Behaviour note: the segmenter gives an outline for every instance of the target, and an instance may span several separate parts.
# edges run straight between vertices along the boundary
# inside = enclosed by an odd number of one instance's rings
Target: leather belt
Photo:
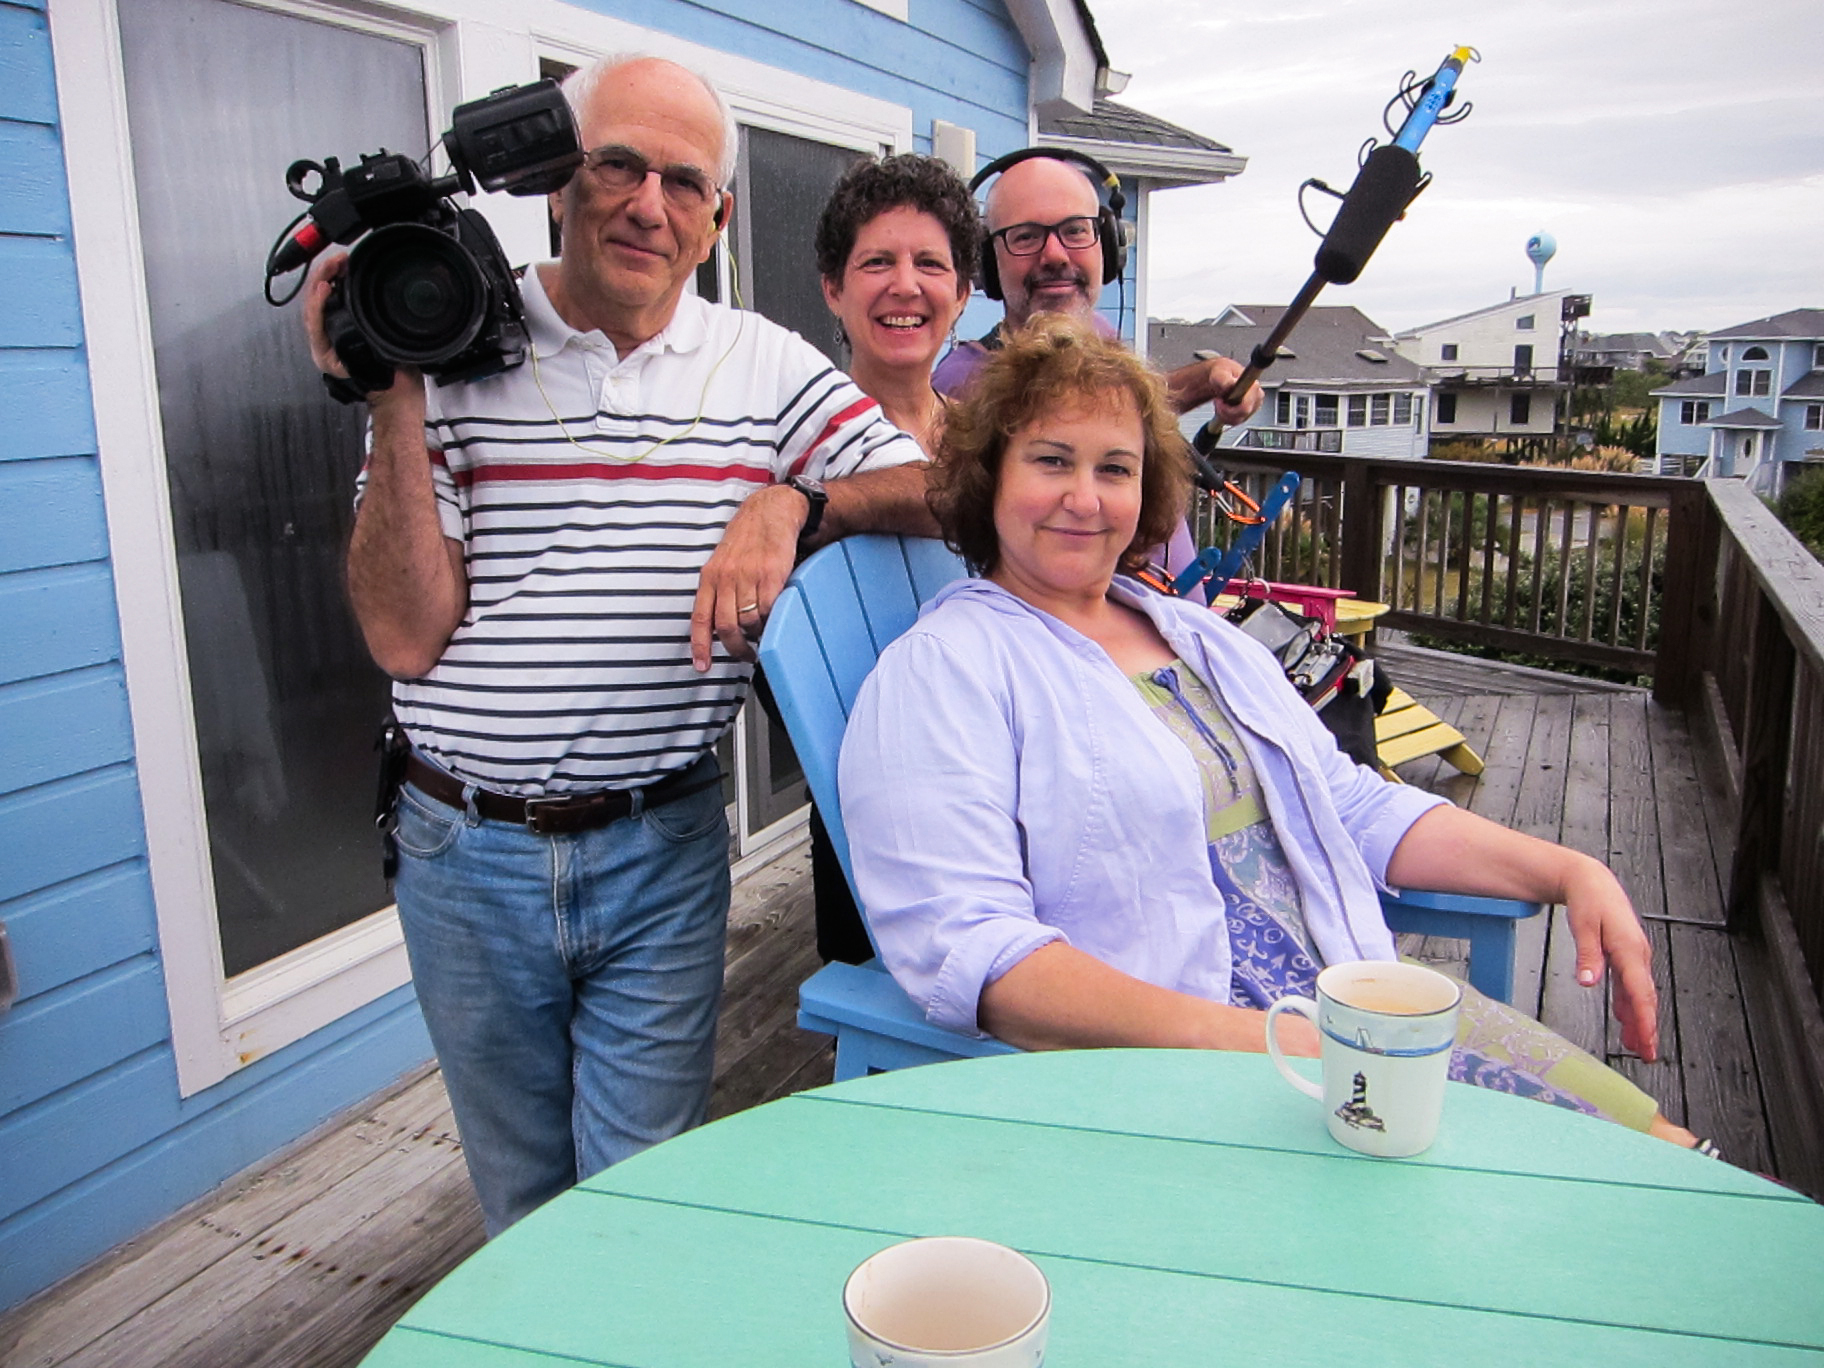
[[[544,798],[524,798],[477,788],[473,796],[475,810],[485,819],[525,826],[537,834],[569,834],[598,828],[633,814],[635,794],[643,794],[645,808],[657,807],[720,784],[720,768],[711,764],[708,778],[700,776],[698,762],[643,788],[602,790]],[[407,756],[403,778],[423,793],[452,808],[465,809],[465,783],[425,761],[414,751]]]

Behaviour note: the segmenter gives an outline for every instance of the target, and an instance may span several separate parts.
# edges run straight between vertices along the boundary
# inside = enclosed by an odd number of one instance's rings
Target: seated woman
[[[1008,343],[951,413],[934,475],[932,503],[949,542],[981,576],[951,585],[882,657],[855,702],[840,761],[841,794],[856,878],[886,965],[933,1022],[1033,1049],[1120,1045],[1263,1050],[1264,1009],[1283,994],[1309,994],[1326,963],[1396,957],[1375,886],[1435,889],[1564,904],[1576,943],[1578,982],[1593,988],[1608,964],[1625,1046],[1649,1060],[1657,1053],[1657,1004],[1645,935],[1616,879],[1595,859],[1503,828],[1347,761],[1267,652],[1208,609],[1157,594],[1122,574],[1184,514],[1188,463],[1159,379],[1126,351],[1067,318],[1050,316]],[[1596,1113],[1684,1144],[1698,1143],[1626,1079],[1524,1015],[1467,989],[1453,1077]],[[1288,1052],[1317,1053],[1316,1031],[1297,1019],[1280,1028]]]
[[[893,423],[914,436],[929,455],[936,452],[946,406],[931,384],[932,368],[967,300],[984,233],[972,195],[948,163],[933,157],[905,154],[856,163],[838,182],[822,212],[815,236],[816,261],[827,305],[838,320],[849,351],[848,372]],[[813,806],[810,819],[818,950],[822,959],[863,963],[874,955],[821,818]]]

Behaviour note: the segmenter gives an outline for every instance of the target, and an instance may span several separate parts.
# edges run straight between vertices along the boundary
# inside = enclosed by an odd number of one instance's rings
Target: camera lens
[[[423,367],[436,365],[458,355],[472,343],[486,319],[488,300],[487,284],[478,266],[454,238],[436,229],[416,224],[396,224],[377,229],[358,244],[351,255],[347,276],[348,305],[358,325],[384,357],[397,363]]]

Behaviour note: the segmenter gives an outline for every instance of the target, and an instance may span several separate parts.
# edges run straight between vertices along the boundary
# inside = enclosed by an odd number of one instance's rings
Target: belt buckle
[[[524,806],[524,819],[526,827],[535,834],[561,834],[570,829],[563,819],[564,814],[574,812],[579,805],[569,798],[526,799]]]
[[[607,790],[587,794],[525,800],[524,817],[526,827],[535,834],[568,834],[585,829],[591,822],[591,816],[608,805],[609,799]]]

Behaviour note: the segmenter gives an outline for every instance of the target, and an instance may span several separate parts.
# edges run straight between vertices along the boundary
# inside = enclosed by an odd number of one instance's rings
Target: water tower
[[[1531,236],[1526,242],[1525,253],[1535,266],[1535,283],[1533,294],[1543,293],[1543,273],[1545,265],[1555,254],[1557,247],[1555,239],[1551,234],[1541,231]]]

